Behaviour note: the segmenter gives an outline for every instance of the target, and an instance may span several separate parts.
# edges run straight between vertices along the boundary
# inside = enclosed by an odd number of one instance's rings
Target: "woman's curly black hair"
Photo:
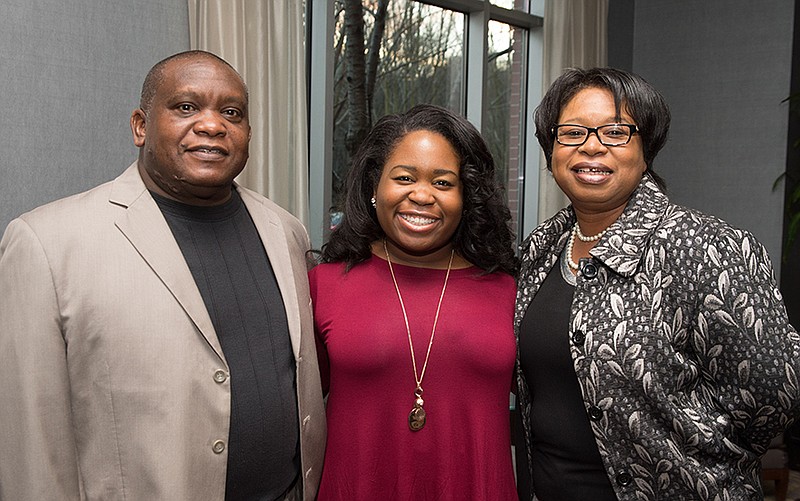
[[[595,68],[587,69],[569,68],[555,80],[546,93],[535,112],[536,136],[545,154],[548,170],[552,170],[551,162],[555,139],[554,128],[564,107],[580,91],[587,88],[598,88],[608,90],[613,95],[618,121],[623,107],[639,128],[647,171],[661,188],[665,188],[665,181],[653,171],[653,165],[656,155],[666,143],[671,119],[670,110],[663,96],[650,84],[638,75],[613,68]]]
[[[371,257],[371,243],[385,236],[370,201],[376,190],[385,162],[400,140],[412,131],[424,130],[440,134],[451,144],[459,157],[463,204],[461,221],[453,236],[454,249],[465,259],[488,273],[499,270],[516,276],[518,261],[514,252],[514,235],[509,226],[511,215],[504,199],[504,193],[495,176],[494,160],[485,142],[473,125],[464,118],[444,108],[431,105],[417,105],[405,113],[385,116],[378,121],[360,146],[353,159],[346,181],[346,194],[342,207],[343,217],[341,223],[332,231],[328,243],[321,248],[322,262],[345,262],[348,268]]]

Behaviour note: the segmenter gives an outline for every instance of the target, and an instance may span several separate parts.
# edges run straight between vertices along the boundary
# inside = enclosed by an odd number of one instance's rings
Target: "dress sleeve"
[[[790,324],[775,280],[772,266],[765,248],[748,232],[731,229],[722,233],[707,249],[706,261],[713,271],[710,279],[700,290],[699,309],[692,335],[693,349],[705,359],[705,367],[716,386],[718,402],[733,419],[733,425],[742,441],[741,445],[762,454],[772,438],[785,430],[797,415],[800,398],[797,376],[800,369],[800,336]]]
[[[70,389],[67,362],[67,348],[61,328],[58,300],[46,254],[35,233],[25,221],[18,219],[10,223],[0,244],[0,358],[0,424],[0,441],[3,451],[0,455],[0,499],[45,499],[76,500],[80,498],[77,455],[70,405]]]

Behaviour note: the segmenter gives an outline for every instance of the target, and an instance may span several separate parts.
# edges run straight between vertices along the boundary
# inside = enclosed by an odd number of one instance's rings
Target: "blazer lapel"
[[[202,298],[180,249],[159,208],[146,189],[134,162],[120,177],[115,180],[110,199],[110,203],[127,207],[126,212],[116,220],[115,224],[173,295],[205,339],[223,362],[225,361],[220,344]]]
[[[259,234],[267,254],[281,293],[287,317],[289,332],[295,358],[299,359],[300,353],[301,331],[301,321],[299,307],[297,301],[297,293],[295,279],[295,268],[292,264],[292,260],[284,226],[278,215],[270,208],[246,190],[242,189],[236,186],[249,212]],[[305,267],[300,271],[305,274]]]

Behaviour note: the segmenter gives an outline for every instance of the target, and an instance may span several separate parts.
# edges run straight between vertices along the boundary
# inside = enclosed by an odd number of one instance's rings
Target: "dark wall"
[[[790,114],[787,144],[787,158],[786,169],[787,175],[784,186],[786,203],[790,203],[792,191],[800,184],[800,146],[795,146],[796,143],[800,144],[800,9],[796,9],[794,13],[794,26],[791,83],[791,94],[797,96],[797,102]],[[791,323],[796,327],[800,327],[800,234],[789,250],[784,254],[781,270],[781,288]],[[788,217],[784,222],[784,228],[788,228]],[[800,201],[794,206],[800,209]],[[784,242],[788,235],[784,235]]]
[[[0,20],[0,128],[3,135],[0,150],[2,177],[0,196],[0,233],[12,218],[43,203],[84,190],[116,176],[134,160],[136,155],[128,123],[131,111],[138,105],[138,96],[145,73],[154,63],[173,52],[188,49],[188,7],[185,0],[72,0],[68,2],[52,0],[4,0]]]
[[[607,23],[608,41],[607,47],[608,53],[608,66],[628,71],[633,70],[635,0],[612,0],[609,2]]]
[[[672,201],[721,217],[735,226],[749,230],[767,247],[779,274],[783,216],[783,193],[772,189],[774,180],[784,171],[786,163],[788,106],[781,101],[789,94],[794,10],[793,0],[708,0],[701,2],[665,0],[611,0],[609,14],[609,63],[627,67],[629,56],[624,47],[632,28],[632,70],[645,78],[663,93],[672,110],[673,120],[668,143],[655,161],[655,169],[667,182]]]

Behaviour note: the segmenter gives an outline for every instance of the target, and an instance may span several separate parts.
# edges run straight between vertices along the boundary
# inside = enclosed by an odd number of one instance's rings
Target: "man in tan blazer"
[[[325,418],[314,343],[305,254],[309,247],[307,233],[296,219],[265,198],[232,182],[247,162],[250,135],[246,88],[240,76],[224,61],[209,53],[194,51],[175,55],[155,65],[144,82],[141,107],[132,113],[131,125],[140,158],[116,179],[91,190],[35,209],[8,224],[0,249],[0,500],[119,500],[314,499],[320,477],[325,439]]]

